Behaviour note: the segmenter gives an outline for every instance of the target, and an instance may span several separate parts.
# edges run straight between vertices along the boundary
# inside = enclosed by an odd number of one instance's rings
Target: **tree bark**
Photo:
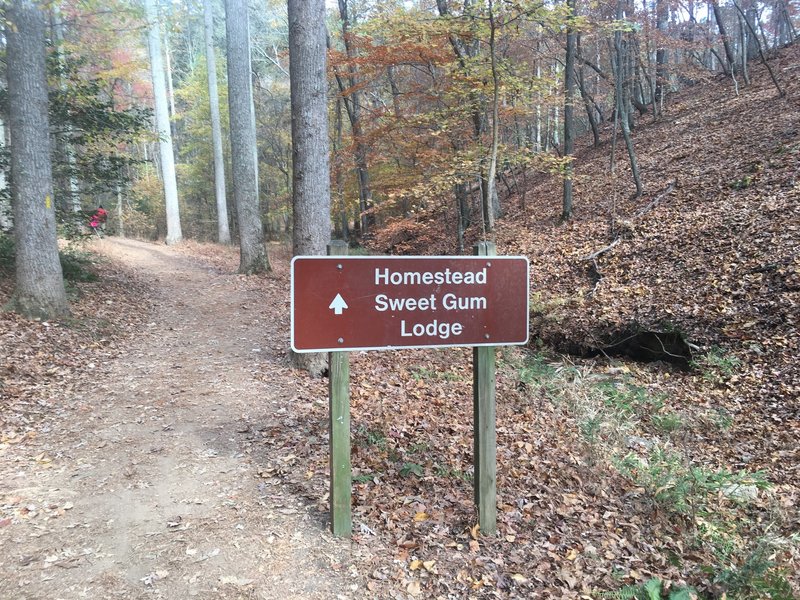
[[[598,124],[598,118],[602,119],[602,115],[598,115],[598,109],[594,100],[588,92],[584,74],[584,68],[582,66],[578,68],[578,85],[584,104],[587,116],[593,135],[593,146],[596,148],[600,146],[601,142]]]
[[[144,4],[148,28],[148,44],[155,109],[156,127],[159,138],[159,148],[160,164],[165,196],[165,204],[167,228],[166,244],[174,244],[182,241],[182,236],[173,147],[167,100],[160,34],[160,28],[154,0],[144,0]]]
[[[231,239],[228,221],[227,200],[222,140],[220,110],[213,33],[213,6],[210,0],[203,0],[205,39],[205,51],[207,66],[207,71],[213,154],[215,193],[217,213],[218,242],[222,244],[231,244]]]
[[[240,240],[240,273],[249,274],[267,272],[271,270],[264,241],[259,200],[255,118],[252,88],[248,4],[245,0],[225,0],[227,45],[228,95],[230,119],[231,153],[233,192]]]
[[[27,317],[49,319],[68,316],[69,310],[58,252],[50,150],[45,31],[46,19],[37,2],[30,0],[12,0],[6,7],[7,31],[7,73],[11,143],[12,202],[14,209],[16,255],[16,286],[10,303],[13,308]]]
[[[496,188],[497,170],[497,157],[499,141],[499,78],[497,70],[496,41],[497,24],[494,14],[493,0],[489,0],[488,7],[489,13],[490,35],[489,46],[492,81],[492,104],[491,143],[488,172],[486,178],[486,191],[483,202],[485,226],[486,232],[490,233],[494,231],[496,218],[499,214],[499,202]]]
[[[637,158],[631,137],[629,119],[629,101],[626,95],[623,76],[626,56],[624,51],[621,31],[617,30],[614,34],[614,58],[613,62],[615,77],[616,118],[620,124],[628,155],[636,191],[634,197],[640,197],[643,193]],[[622,2],[618,0],[617,7],[617,20],[621,21],[623,17]]]
[[[66,212],[80,213],[81,203],[77,173],[75,152],[70,139],[70,128],[66,126],[65,131],[55,137],[57,151],[61,150],[66,158],[67,168],[66,179],[64,187],[67,191],[66,197],[61,201],[62,209]],[[59,77],[59,86],[63,92],[66,88],[66,83],[63,74],[65,63],[63,49],[64,37],[63,22],[60,9],[60,2],[56,1],[51,6],[53,36],[55,43],[56,56],[62,71]]]
[[[726,73],[733,77],[737,72],[736,61],[720,10],[718,0],[711,0],[711,5],[723,44],[728,65],[727,66]]]
[[[664,45],[667,34],[668,19],[669,15],[667,0],[656,0],[656,7],[657,39],[656,62],[656,77],[654,99],[654,117],[656,117],[658,109],[664,96],[664,89],[668,76],[667,68],[668,60],[668,52]]]
[[[6,174],[5,170],[0,169],[0,232],[5,231],[10,231],[13,225],[12,208],[8,194]],[[0,152],[4,152],[6,145],[6,132],[5,121],[0,113]]]
[[[354,157],[359,188],[359,197],[361,236],[367,236],[374,225],[375,219],[371,211],[373,201],[368,168],[368,149],[364,141],[361,114],[361,95],[355,88],[358,82],[357,77],[358,73],[356,67],[350,65],[348,69],[347,79],[348,86],[351,91],[348,95],[343,97],[350,124],[354,145]],[[358,57],[349,38],[351,22],[347,0],[339,0],[338,3],[342,27],[343,42],[348,60],[352,61]],[[336,77],[340,92],[344,92],[346,88],[342,78],[337,72]]]
[[[573,172],[572,155],[574,151],[575,126],[574,121],[574,103],[576,83],[575,78],[575,60],[577,40],[577,35],[571,21],[574,17],[576,0],[567,0],[568,14],[567,38],[565,62],[565,92],[564,115],[564,156],[567,161],[563,180],[562,221],[571,219],[573,207]]]
[[[784,97],[786,94],[785,90],[782,88],[765,55],[764,56],[762,45],[750,23],[746,18],[740,6],[734,1],[734,5],[737,10],[745,19],[745,23],[750,30],[751,36],[755,43],[758,53],[763,64],[767,69],[772,81],[778,92],[780,97]]]
[[[289,0],[288,9],[293,158],[293,255],[324,255],[331,231],[330,200],[329,149],[327,103],[325,0]],[[321,375],[326,367],[325,355],[320,353],[294,354],[294,364],[315,376]]]

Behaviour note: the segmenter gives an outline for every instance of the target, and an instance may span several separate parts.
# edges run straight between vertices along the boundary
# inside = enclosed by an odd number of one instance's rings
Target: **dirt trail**
[[[247,440],[253,429],[270,428],[272,418],[291,411],[290,398],[268,374],[286,372],[283,337],[275,318],[264,318],[262,293],[235,274],[220,272],[166,247],[115,238],[97,245],[102,252],[151,280],[157,292],[156,307],[142,334],[129,341],[124,355],[108,364],[94,366],[96,383],[74,397],[66,396],[58,401],[59,408],[37,437],[8,448],[0,463],[0,501],[24,506],[25,519],[0,528],[0,599],[81,598],[298,598],[350,598],[363,589],[347,569],[349,545],[331,540],[323,516],[276,481],[258,478],[258,461],[251,458]]]

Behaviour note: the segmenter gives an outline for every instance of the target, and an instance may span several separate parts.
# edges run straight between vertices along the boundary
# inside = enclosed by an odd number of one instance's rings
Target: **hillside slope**
[[[800,369],[796,358],[800,349],[800,180],[800,47],[786,49],[770,63],[788,94],[781,99],[762,65],[752,65],[752,85],[735,90],[731,80],[720,77],[670,97],[664,116],[654,123],[651,116],[640,118],[634,139],[645,189],[643,198],[630,198],[634,189],[622,141],[618,143],[616,175],[610,174],[610,131],[602,148],[581,148],[576,159],[575,216],[569,224],[561,224],[561,181],[553,176],[539,175],[527,190],[524,211],[516,197],[506,201],[506,216],[498,224],[496,238],[500,253],[529,255],[532,274],[532,340],[561,352],[583,355],[620,353],[678,363],[686,372],[670,373],[673,368],[654,369],[653,378],[678,402],[723,407],[735,416],[731,437],[752,440],[709,450],[735,466],[766,467],[779,479],[798,476]],[[404,252],[452,252],[449,236],[440,236],[450,217],[440,213],[421,216],[426,222],[408,225],[420,237],[405,242]],[[617,242],[592,260],[586,258]]]

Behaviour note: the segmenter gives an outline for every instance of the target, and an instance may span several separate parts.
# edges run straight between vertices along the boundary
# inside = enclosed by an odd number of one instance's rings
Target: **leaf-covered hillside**
[[[523,208],[521,192],[504,201],[505,218],[498,223],[496,236],[500,253],[529,255],[532,269],[532,340],[558,350],[585,355],[627,353],[642,358],[669,360],[689,369],[682,373],[659,373],[660,384],[687,403],[724,407],[735,415],[734,443],[722,445],[716,455],[740,467],[766,466],[779,478],[797,477],[800,385],[798,317],[800,306],[800,47],[785,49],[770,63],[787,95],[781,99],[762,65],[752,65],[752,85],[736,89],[730,78],[717,77],[669,97],[663,118],[640,117],[633,136],[646,193],[640,198],[631,198],[634,189],[622,138],[617,143],[616,174],[610,167],[612,125],[608,123],[602,148],[585,148],[591,138],[580,139],[575,171],[576,214],[569,223],[561,224],[561,181],[552,175],[529,176]],[[443,211],[392,224],[374,243],[384,249],[403,237],[403,252],[452,252],[454,235],[442,236],[442,228],[452,229],[452,211]],[[731,372],[716,385],[708,385],[708,368]]]

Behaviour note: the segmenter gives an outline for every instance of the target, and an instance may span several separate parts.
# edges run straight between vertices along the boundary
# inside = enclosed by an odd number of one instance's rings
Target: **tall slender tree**
[[[492,112],[491,129],[491,143],[489,157],[489,165],[485,183],[487,187],[483,205],[483,212],[486,232],[490,233],[494,230],[496,218],[499,214],[499,199],[496,189],[497,167],[497,159],[500,129],[499,116],[499,89],[500,85],[497,60],[497,46],[498,20],[495,14],[493,0],[488,1],[488,16],[490,31],[489,43],[490,63],[490,68],[492,79],[492,93],[491,108]]]
[[[289,0],[288,6],[293,158],[293,211],[294,215],[293,254],[323,255],[331,232],[330,205],[329,150],[327,104],[325,0]],[[295,354],[295,366],[307,369],[313,375],[319,375],[324,367],[324,355]]]
[[[366,236],[374,224],[375,218],[371,212],[372,204],[372,192],[370,184],[368,165],[368,149],[364,139],[364,134],[362,124],[362,95],[359,89],[358,69],[356,65],[358,54],[351,39],[352,25],[356,23],[355,15],[351,13],[347,0],[338,0],[339,11],[342,24],[342,38],[348,62],[346,80],[338,71],[334,70],[339,89],[342,95],[350,123],[353,140],[354,154],[359,190],[359,207],[361,215],[358,225],[362,236]],[[348,94],[343,93],[349,88]]]
[[[735,78],[737,71],[737,65],[732,46],[730,42],[730,38],[726,29],[725,22],[722,16],[718,0],[711,0],[710,2],[715,18],[724,49],[727,62],[727,67],[723,66],[725,73]]]
[[[227,48],[228,94],[230,121],[231,153],[233,191],[240,241],[240,263],[239,272],[249,274],[270,271],[270,266],[264,241],[259,199],[255,118],[252,88],[248,3],[244,0],[225,0]]]
[[[12,215],[12,209],[8,192],[7,181],[5,169],[0,168],[0,231],[10,230],[13,222]],[[0,113],[0,155],[5,151],[6,143],[6,132],[5,121]]]
[[[169,118],[160,32],[160,26],[154,0],[144,0],[145,11],[148,27],[148,42],[155,109],[156,127],[159,138],[159,149],[161,170],[164,189],[167,227],[166,244],[172,244],[180,242],[182,238],[174,156],[171,129]]]
[[[575,126],[574,111],[574,106],[576,86],[575,61],[577,41],[577,35],[574,24],[575,12],[575,0],[567,0],[568,14],[565,65],[564,141],[564,155],[567,161],[563,184],[562,221],[571,218],[573,207],[573,172],[572,155],[574,151]]]
[[[666,46],[668,30],[669,7],[666,0],[656,0],[656,25],[657,31],[656,70],[654,97],[654,116],[660,111],[662,102],[665,95],[664,90],[667,84],[668,75],[667,68],[669,54]]]
[[[203,0],[204,13],[205,49],[208,76],[209,106],[210,110],[214,168],[215,195],[216,199],[218,230],[218,242],[224,244],[230,244],[231,240],[228,221],[227,202],[224,165],[219,101],[213,33],[213,8],[211,0]]]
[[[626,66],[628,59],[629,46],[623,39],[621,30],[618,26],[614,32],[612,60],[612,67],[614,72],[615,98],[615,128],[618,123],[622,132],[631,166],[631,170],[636,190],[635,197],[640,197],[643,191],[637,159],[631,135],[630,117],[630,105],[629,90],[630,78],[625,76]],[[616,18],[618,23],[622,23],[625,14],[622,0],[617,0]],[[612,153],[616,146],[612,145]]]
[[[12,0],[6,7],[7,31],[7,70],[11,140],[11,165],[16,247],[16,285],[11,304],[19,312],[29,317],[46,319],[66,316],[69,311],[58,252],[50,150],[47,77],[46,72],[45,16],[36,0]]]
[[[67,183],[65,187],[67,191],[66,197],[61,200],[62,207],[67,211],[78,213],[81,209],[80,190],[77,177],[75,150],[72,145],[69,138],[69,128],[54,139],[55,145],[60,146],[59,150],[66,156],[67,171],[66,175]],[[56,55],[59,65],[59,86],[62,91],[66,91],[65,70],[65,63],[63,50],[64,40],[64,26],[60,6],[60,2],[56,1],[50,6],[52,21],[52,26]]]

